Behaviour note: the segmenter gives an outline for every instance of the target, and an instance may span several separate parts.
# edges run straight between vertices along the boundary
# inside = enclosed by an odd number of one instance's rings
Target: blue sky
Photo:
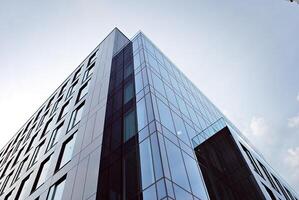
[[[0,146],[4,145],[10,138],[83,59],[113,28],[117,27],[131,38],[138,30],[142,30],[245,134],[265,156],[269,163],[299,192],[299,39],[299,5],[285,0],[259,0],[241,1],[237,0],[215,1],[198,0],[186,1],[104,1],[97,0],[33,1],[2,0],[0,8],[0,92],[0,107],[1,135]]]

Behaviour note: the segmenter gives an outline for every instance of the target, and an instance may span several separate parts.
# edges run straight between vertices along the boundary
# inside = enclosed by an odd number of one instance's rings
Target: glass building
[[[91,53],[58,88],[0,151],[0,199],[65,200],[71,199],[96,200],[169,200],[173,199],[182,200],[269,200],[298,200],[298,195],[270,166],[238,130],[164,54],[140,31],[130,40],[124,35],[116,27]]]

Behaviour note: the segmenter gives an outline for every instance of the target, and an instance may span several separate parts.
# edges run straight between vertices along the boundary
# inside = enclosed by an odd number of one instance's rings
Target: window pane
[[[155,185],[153,185],[147,189],[143,192],[143,200],[155,200],[157,199],[156,194],[156,192]]]
[[[48,158],[42,163],[40,168],[39,170],[39,174],[37,183],[35,187],[35,189],[39,187],[46,181],[48,172],[49,171],[49,167],[51,162],[49,161],[51,161],[51,157]]]
[[[61,110],[60,113],[58,120],[59,121],[62,117],[66,115],[69,109],[69,102],[68,102],[65,104],[64,105]]]
[[[193,200],[192,195],[187,192],[181,188],[174,184],[174,189],[176,197],[176,200]]]
[[[141,175],[142,181],[142,187],[143,189],[150,185],[150,184],[154,182],[154,174],[153,167],[152,156],[151,152],[150,143],[149,139],[147,139],[141,143],[140,144],[140,157],[141,171],[142,177]]]
[[[124,120],[124,141],[126,141],[132,137],[136,134],[136,126],[135,111],[133,111],[135,110],[131,111],[125,115]]]
[[[187,144],[190,145],[189,139],[187,134],[183,120],[179,116],[172,112],[175,126],[177,135],[179,138]]]
[[[161,123],[167,128],[174,133],[175,131],[174,132],[174,127],[171,114],[170,111],[170,109],[163,103],[159,100],[157,98],[157,102],[160,115]]]
[[[133,69],[132,63],[131,63],[127,65],[124,70],[124,79],[126,79],[131,73],[132,75]]]
[[[43,144],[44,144],[44,140],[39,146],[37,146],[32,157],[31,163],[30,166],[34,165],[38,160],[42,154],[41,150],[40,150]]]
[[[143,85],[141,73],[138,73],[135,77],[135,82],[136,92],[135,90],[136,94],[139,94],[137,93],[143,89]]]
[[[156,60],[152,55],[148,54],[147,53],[148,57],[149,65],[153,68],[158,72],[159,72],[159,68],[158,64]]]
[[[172,179],[175,183],[190,191],[190,189],[189,185],[185,168],[180,149],[175,145],[173,143],[166,139],[165,141],[166,147],[167,153],[168,151],[169,166],[171,171]]]
[[[79,123],[81,119],[83,112],[83,108],[84,106],[83,105],[81,106],[77,109],[75,118],[73,124],[73,126]]]
[[[156,133],[152,134],[150,138],[151,138],[152,151],[154,164],[155,174],[156,180],[157,180],[163,176],[163,174],[161,160],[159,147]]]
[[[138,52],[134,57],[134,68],[137,69],[135,68],[139,67],[140,63],[140,56]]]
[[[140,100],[137,104],[137,115],[138,127],[138,131],[139,131],[146,126],[148,122],[147,121],[147,114],[145,104],[145,100],[144,98]]]
[[[62,200],[62,198],[65,182],[65,178],[64,180],[51,186],[51,187],[48,194],[47,200]]]
[[[159,92],[161,93],[159,94],[165,95],[163,83],[161,79],[157,77],[153,72],[152,75],[152,76],[154,84],[155,89]]]
[[[53,200],[62,200],[63,194],[65,183],[65,181],[64,181],[60,183],[56,186],[56,190],[55,191]]]
[[[62,148],[62,152],[61,159],[59,163],[59,168],[57,169],[60,169],[61,168],[71,160],[73,154],[74,146],[76,137],[76,133],[75,135],[73,135],[71,139],[64,144]]]
[[[53,131],[52,137],[50,141],[49,149],[57,143],[58,143],[59,140],[62,135],[62,125],[64,124],[61,125]]]
[[[69,130],[79,123],[82,117],[84,105],[84,101],[77,109],[73,111],[71,117],[70,122],[70,126],[69,124],[68,130]]]
[[[182,98],[178,96],[175,96],[178,98],[176,98],[178,102],[181,112],[188,117],[189,117],[189,116],[186,105]]]
[[[86,94],[87,96],[89,86],[89,82],[88,82],[81,88],[80,88],[77,99],[77,102],[81,100]]]
[[[87,69],[85,73],[83,81],[84,80],[85,80],[92,75],[92,74],[94,70],[94,63],[92,66]]]
[[[178,108],[178,106],[175,96],[175,94],[172,89],[171,89],[166,85],[165,84],[165,88],[167,96],[167,97],[171,104],[172,104],[176,107]]]
[[[193,194],[200,198],[201,199],[207,199],[205,191],[205,186],[204,186],[202,178],[200,174],[198,166],[195,160],[191,158],[191,157],[184,153],[183,152],[183,157],[186,165],[187,173],[188,173],[191,186]]]
[[[124,91],[124,104],[131,100],[133,98],[134,94],[134,89],[133,84],[134,83],[130,82],[125,86]]]

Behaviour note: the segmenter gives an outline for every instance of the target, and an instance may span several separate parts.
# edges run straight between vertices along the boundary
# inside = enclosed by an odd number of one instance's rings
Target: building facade
[[[130,40],[116,28],[88,56],[0,151],[0,199],[61,200],[76,199],[93,200],[97,199],[110,200],[132,200],[139,199],[149,200],[160,199],[167,200],[176,199],[180,200],[257,199],[298,200],[297,194],[279,176],[238,130],[143,33],[139,33]]]

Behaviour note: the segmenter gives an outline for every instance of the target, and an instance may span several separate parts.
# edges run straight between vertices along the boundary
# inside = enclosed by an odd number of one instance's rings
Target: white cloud
[[[296,116],[288,119],[288,125],[290,128],[299,127],[299,115]]]
[[[265,119],[262,117],[253,117],[251,120],[250,125],[250,129],[252,134],[257,136],[258,135],[264,135],[268,132],[268,128],[269,129]]]
[[[299,170],[299,146],[294,148],[289,148],[287,151],[287,155],[285,159],[286,162],[289,166]]]
[[[288,169],[291,175],[289,175],[292,180],[292,182],[297,183],[299,182],[299,146],[298,146],[294,148],[289,148],[287,151],[287,155],[284,160],[288,167]]]

